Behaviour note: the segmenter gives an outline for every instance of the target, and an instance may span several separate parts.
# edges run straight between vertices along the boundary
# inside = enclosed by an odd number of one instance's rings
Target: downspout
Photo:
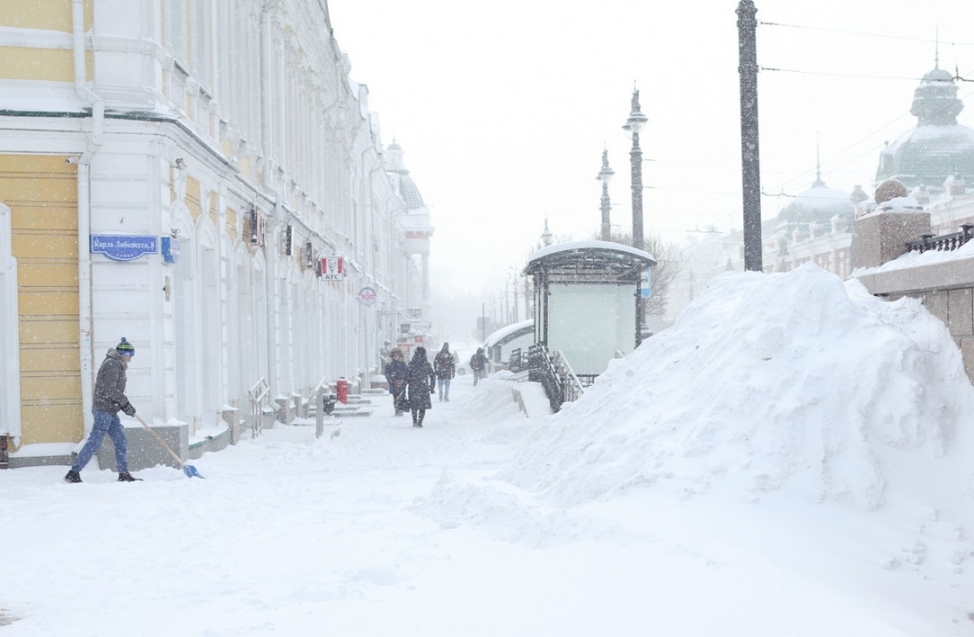
[[[279,297],[275,292],[275,274],[280,256],[278,236],[278,230],[284,217],[284,213],[280,194],[275,197],[273,222],[269,223],[266,231],[270,236],[270,242],[265,234],[265,254],[266,258],[265,279],[266,292],[265,296],[267,320],[267,339],[268,383],[272,402],[281,394],[280,385],[280,352],[277,346],[278,318]]]
[[[80,377],[82,398],[84,429],[86,433],[90,431],[93,423],[92,406],[92,378],[93,358],[91,334],[92,330],[92,299],[90,237],[91,208],[90,203],[90,162],[103,143],[104,100],[94,93],[87,85],[84,22],[84,0],[72,0],[72,13],[75,89],[78,95],[92,106],[91,125],[86,149],[78,160],[77,189],[78,222],[79,330]]]
[[[0,202],[0,232],[8,239],[0,241],[0,324],[0,338],[7,340],[7,354],[0,363],[0,382],[4,382],[0,393],[0,469],[7,468],[9,462],[8,443],[12,440],[14,446],[20,446],[21,430],[20,367],[19,340],[17,327],[19,319],[17,279],[17,262],[12,253],[12,247],[9,239],[12,235],[11,210]]]
[[[272,145],[270,121],[271,107],[271,92],[269,84],[271,73],[271,41],[269,13],[281,0],[270,0],[261,6],[260,21],[260,79],[261,101],[261,141],[264,158],[265,185],[269,175],[273,175],[270,165],[272,153]]]
[[[272,181],[274,173],[271,158],[273,154],[271,134],[271,92],[269,84],[271,73],[271,39],[269,13],[281,0],[270,0],[261,6],[260,19],[260,72],[261,110],[260,114],[261,142],[260,152],[264,155],[263,170],[263,182],[265,189],[268,184],[274,185]],[[274,219],[265,230],[265,274],[267,330],[267,347],[268,375],[267,380],[272,403],[280,391],[277,374],[277,363],[275,309],[277,305],[274,293],[274,272],[277,262],[277,240],[267,241],[267,235],[276,236],[275,225],[281,217],[281,196],[275,192]]]

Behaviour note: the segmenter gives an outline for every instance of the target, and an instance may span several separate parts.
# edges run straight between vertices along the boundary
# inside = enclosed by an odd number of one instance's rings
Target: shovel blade
[[[188,477],[197,477],[202,479],[204,478],[198,471],[195,466],[186,464],[188,465],[184,465],[182,469],[184,474]]]

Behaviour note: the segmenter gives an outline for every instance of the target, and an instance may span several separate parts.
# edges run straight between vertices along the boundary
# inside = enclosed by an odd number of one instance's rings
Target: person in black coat
[[[407,365],[403,359],[402,350],[395,348],[390,351],[390,362],[385,366],[384,371],[389,386],[389,390],[393,397],[395,416],[400,416],[404,413],[405,405],[406,384],[408,369]]]
[[[483,347],[477,349],[476,353],[471,358],[469,363],[470,367],[473,372],[473,383],[475,387],[479,380],[485,378],[488,364],[488,360]]]
[[[413,426],[422,428],[426,410],[431,408],[431,395],[436,389],[436,376],[432,366],[427,359],[426,349],[421,346],[416,348],[414,355],[408,366],[407,375],[407,398],[413,421]]]
[[[438,390],[438,396],[440,401],[449,401],[449,393],[451,380],[455,374],[455,360],[453,355],[449,350],[449,343],[444,343],[441,350],[435,356],[433,365],[437,380]]]

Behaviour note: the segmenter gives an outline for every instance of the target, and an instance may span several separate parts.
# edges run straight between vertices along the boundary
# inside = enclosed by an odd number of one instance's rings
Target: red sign
[[[341,280],[345,278],[345,272],[343,258],[339,257],[326,257],[320,259],[321,273],[322,278],[326,280]]]

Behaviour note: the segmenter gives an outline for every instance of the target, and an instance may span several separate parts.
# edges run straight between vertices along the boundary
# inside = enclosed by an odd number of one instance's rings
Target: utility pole
[[[743,223],[745,271],[762,271],[761,196],[759,157],[757,75],[758,69],[756,57],[756,8],[752,0],[740,0],[737,10],[739,37],[739,56],[741,128]]]

